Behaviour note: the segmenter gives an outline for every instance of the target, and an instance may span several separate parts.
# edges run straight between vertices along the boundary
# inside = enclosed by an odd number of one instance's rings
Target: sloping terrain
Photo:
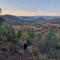
[[[57,19],[52,19],[46,22],[50,23],[53,23],[60,24],[60,18],[55,18]]]
[[[59,16],[19,16],[7,15],[2,15],[2,19],[3,17],[5,21],[9,23],[14,24],[27,23],[35,23],[46,22],[51,20],[51,22],[54,18],[55,19],[59,18]]]
[[[32,53],[30,53],[28,49],[24,51],[22,48],[22,52],[18,49],[17,49],[15,45],[10,42],[11,43],[4,43],[1,45],[0,46],[0,60],[34,60]]]

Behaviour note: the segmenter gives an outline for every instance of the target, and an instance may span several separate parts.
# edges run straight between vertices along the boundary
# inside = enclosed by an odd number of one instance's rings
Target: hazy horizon
[[[2,10],[2,15],[5,14],[13,15],[18,16],[60,16],[60,0],[1,0],[0,3],[0,7]]]

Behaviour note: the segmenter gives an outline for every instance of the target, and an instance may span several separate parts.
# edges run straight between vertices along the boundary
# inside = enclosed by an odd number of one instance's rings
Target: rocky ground
[[[16,45],[15,45],[11,43],[4,43],[0,45],[0,60],[34,60],[34,59],[31,52],[29,52],[29,49],[25,50],[21,49],[20,51],[20,48],[17,48]]]

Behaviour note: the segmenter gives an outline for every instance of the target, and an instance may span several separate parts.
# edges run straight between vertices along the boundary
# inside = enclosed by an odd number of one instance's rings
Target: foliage
[[[19,39],[21,38],[22,33],[23,32],[19,30],[17,31],[16,32],[16,38]]]
[[[20,38],[21,36],[21,31],[18,31],[18,29],[16,34],[16,30],[10,25],[4,22],[4,23],[1,24],[0,29],[0,41],[6,41],[4,40],[9,41],[16,42],[17,38]],[[6,38],[3,38],[4,37]]]
[[[52,44],[55,48],[56,50],[60,49],[60,40],[56,40],[52,42]]]
[[[27,38],[27,43],[30,45],[32,42],[33,37],[34,39],[34,32],[32,30],[28,29],[27,32],[28,37]]]
[[[53,46],[54,48],[59,49],[60,49],[60,39],[59,41],[55,33],[53,32],[49,32],[48,37],[49,44]]]
[[[48,36],[48,38],[46,39],[51,40],[56,40],[57,38],[56,33],[54,32],[49,31]]]
[[[0,25],[3,21],[4,23],[4,20],[1,16],[0,18]]]
[[[36,56],[38,52],[43,53],[41,54],[45,54],[52,57],[52,56],[55,57],[57,56],[55,55],[59,53],[56,52],[60,50],[60,40],[58,40],[58,39],[55,32],[49,31],[48,33],[48,37],[47,35],[46,39],[41,39],[43,38],[43,34],[38,33],[35,35],[33,34],[35,34],[33,30],[31,29],[23,29],[22,31],[20,30],[15,30],[12,26],[7,23],[3,22],[3,21],[0,21],[0,43],[2,41],[11,41],[15,43],[17,39],[18,40],[22,37],[25,41],[26,39],[26,41],[30,46],[30,44],[35,46],[36,48],[37,46],[37,49],[33,49],[33,52]],[[1,24],[1,22],[2,22],[4,23]],[[1,20],[2,20],[2,19],[1,18]]]

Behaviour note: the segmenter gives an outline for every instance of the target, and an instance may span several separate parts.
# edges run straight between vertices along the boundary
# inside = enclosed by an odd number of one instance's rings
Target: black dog
[[[28,46],[28,44],[26,43],[24,43],[24,50],[26,50]]]

